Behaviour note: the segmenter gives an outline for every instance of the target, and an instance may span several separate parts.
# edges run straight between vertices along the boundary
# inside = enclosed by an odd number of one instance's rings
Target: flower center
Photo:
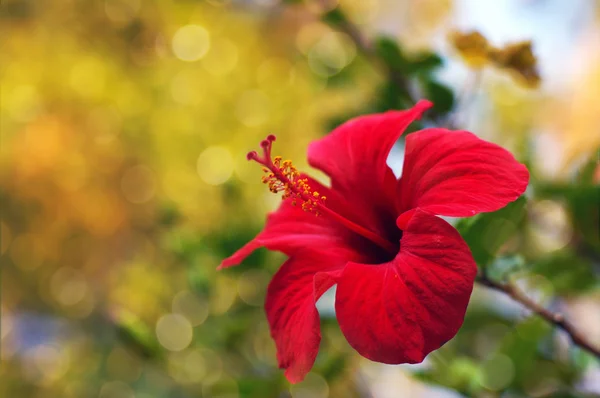
[[[355,223],[329,208],[325,205],[326,197],[311,189],[306,178],[300,178],[301,174],[292,164],[290,160],[283,161],[279,155],[272,159],[271,154],[272,142],[276,140],[275,135],[270,135],[260,143],[263,150],[263,157],[259,156],[256,151],[252,151],[247,154],[247,159],[255,161],[263,166],[263,170],[266,174],[262,179],[263,183],[267,184],[270,191],[274,193],[283,192],[282,200],[291,198],[294,206],[300,204],[304,211],[312,212],[317,216],[324,215],[341,224],[350,230],[366,238],[384,249],[391,254],[395,255],[398,250],[397,246],[373,232]]]

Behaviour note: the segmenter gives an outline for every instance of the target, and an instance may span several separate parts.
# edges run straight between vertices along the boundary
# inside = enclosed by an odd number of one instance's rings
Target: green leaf
[[[165,227],[172,227],[176,225],[181,219],[181,214],[179,210],[175,204],[166,202],[162,203],[158,210],[157,219],[158,224]]]
[[[542,342],[545,338],[549,336],[553,329],[553,327],[539,317],[531,317],[516,325],[512,332],[507,335],[501,345],[499,353],[506,355],[510,358],[514,367],[514,383],[521,385],[527,381],[528,376],[535,372],[539,349]]]
[[[348,20],[344,14],[339,8],[336,8],[322,15],[322,20],[326,23],[335,26],[335,25],[339,25],[344,23]]]
[[[460,220],[456,227],[469,246],[471,250],[475,260],[480,267],[484,267],[490,264],[503,244],[517,232],[518,225],[520,224],[525,214],[526,197],[522,196],[502,209],[492,213],[484,213],[474,217]]]
[[[412,106],[412,102],[404,92],[393,82],[387,81],[378,90],[374,112],[383,112],[389,110],[405,109]]]
[[[593,256],[600,256],[600,185],[550,184],[540,184],[536,189],[537,196],[541,198],[548,198],[565,202],[568,206],[573,224],[574,230],[578,232],[577,238],[582,240],[589,248],[589,250],[594,252]]]
[[[422,371],[416,371],[413,376],[419,380],[429,383],[447,387],[469,396],[478,395],[477,392],[482,389],[480,388],[481,371],[477,363],[468,357],[455,357],[450,361],[438,361],[435,354],[430,356],[433,368]]]
[[[397,41],[392,38],[384,36],[380,36],[375,41],[375,50],[377,55],[382,58],[389,68],[394,71],[399,72],[405,75],[422,74],[426,75],[430,73],[435,69],[443,65],[443,61],[441,57],[435,53],[429,51],[425,51],[414,54],[405,54]]]
[[[281,396],[281,390],[286,389],[285,383],[280,381],[281,377],[277,373],[277,379],[272,377],[267,379],[255,377],[253,378],[248,377],[237,379],[239,390],[239,394],[240,398],[276,398]],[[236,394],[231,395],[236,397]]]
[[[323,362],[316,365],[315,368],[326,380],[331,381],[335,380],[342,375],[346,369],[348,362],[348,353],[341,353],[327,356]]]
[[[443,66],[443,61],[441,57],[433,52],[425,51],[410,56],[408,62],[406,73],[410,74],[414,74],[429,75],[433,71],[439,67]]]
[[[580,256],[570,250],[567,249],[553,254],[531,265],[531,271],[542,275],[548,279],[557,295],[563,295],[577,293],[583,293],[597,286],[599,281],[595,274],[591,261]]]
[[[426,79],[423,84],[423,88],[427,98],[431,100],[434,105],[431,110],[437,114],[446,114],[453,109],[455,102],[455,97],[453,91],[445,85],[432,80]]]
[[[395,40],[388,37],[383,36],[377,38],[375,41],[375,50],[378,56],[381,57],[390,69],[401,72],[406,72],[409,66],[409,64],[397,42]]]

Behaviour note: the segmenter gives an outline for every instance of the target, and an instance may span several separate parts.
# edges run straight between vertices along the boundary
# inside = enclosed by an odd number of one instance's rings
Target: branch
[[[476,280],[480,284],[489,288],[503,293],[510,297],[515,301],[519,303],[542,318],[546,321],[567,333],[575,345],[576,345],[600,359],[600,348],[596,347],[583,336],[571,323],[566,320],[562,314],[553,312],[543,307],[526,296],[523,292],[519,290],[512,284],[493,281],[484,275],[479,275]]]
[[[392,68],[378,55],[374,45],[367,37],[363,35],[358,27],[348,20],[348,19],[338,7],[334,11],[340,16],[340,20],[335,25],[336,28],[350,37],[358,50],[386,73],[392,82],[398,86],[400,90],[408,95],[410,101],[414,104],[416,100],[409,90],[409,81],[400,73]],[[323,3],[327,3],[327,1],[323,1]]]
[[[353,42],[360,53],[361,53],[387,75],[390,81],[398,87],[400,92],[406,94],[406,99],[414,105],[419,100],[419,95],[414,92],[409,81],[404,74],[395,69],[384,60],[378,53],[375,45],[369,38],[365,36],[357,26],[348,19],[341,9],[337,6],[332,7],[330,0],[320,0],[323,8],[323,16],[333,11],[338,15],[335,19],[335,23],[330,23],[334,29],[338,30],[348,35]],[[426,119],[434,124],[441,125],[446,125],[447,128],[452,128],[447,121],[438,116],[433,116],[430,111],[429,115],[423,115],[423,119]]]
[[[575,329],[571,323],[566,320],[562,314],[555,313],[541,306],[529,298],[522,292],[510,284],[493,281],[484,274],[479,276],[476,281],[482,285],[505,294],[542,318],[546,321],[567,333],[575,345],[579,347],[600,359],[600,348],[593,346],[580,332]],[[406,93],[413,104],[417,102],[417,99],[409,88],[410,86],[408,79],[400,73],[392,68],[379,56],[375,50],[373,43],[361,33],[360,29],[347,18],[339,8],[333,9],[338,15],[334,28],[346,33],[353,41],[358,49],[369,59],[383,69],[393,83],[397,85],[402,92]],[[327,0],[321,0],[324,10],[332,10]],[[439,125],[441,121],[434,118],[431,122]]]

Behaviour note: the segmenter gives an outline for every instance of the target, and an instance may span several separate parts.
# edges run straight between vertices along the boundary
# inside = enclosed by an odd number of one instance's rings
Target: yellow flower
[[[471,67],[477,69],[484,67],[485,65],[489,63],[489,56],[490,46],[486,38],[480,33],[476,31],[466,33],[456,32],[451,33],[450,40],[452,44],[466,63]]]
[[[533,53],[531,41],[525,41],[506,45],[501,48],[496,48],[490,45],[485,37],[480,33],[476,31],[466,32],[468,33],[454,32],[450,35],[450,41],[468,66],[475,69],[480,69],[488,65],[507,71],[520,83],[529,88],[535,88],[539,86],[541,79],[537,67],[537,59]]]
[[[492,63],[498,68],[507,70],[518,80],[527,87],[534,88],[538,87],[541,80],[537,67],[537,61],[535,55],[533,54],[531,41],[525,41],[507,45],[500,49],[491,49],[489,53],[489,57]]]

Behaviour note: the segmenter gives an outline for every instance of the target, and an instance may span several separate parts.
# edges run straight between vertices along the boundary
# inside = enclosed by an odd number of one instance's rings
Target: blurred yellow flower
[[[491,47],[485,37],[480,33],[476,31],[464,33],[458,32],[451,32],[449,39],[454,47],[458,52],[467,65],[473,68],[481,68],[489,63],[489,54]]]
[[[487,40],[481,33],[474,31],[464,33],[455,31],[450,34],[449,39],[455,49],[467,65],[474,69],[480,69],[486,66],[492,66],[508,72],[521,84],[529,88],[536,88],[540,85],[541,80],[537,67],[537,61],[532,49],[532,43],[529,41],[508,44],[501,48],[497,48],[489,44]]]
[[[537,61],[535,55],[533,54],[531,41],[525,41],[507,45],[500,49],[491,49],[489,57],[493,65],[497,67],[508,71],[527,87],[534,88],[538,87],[541,81],[539,73],[537,69]]]

